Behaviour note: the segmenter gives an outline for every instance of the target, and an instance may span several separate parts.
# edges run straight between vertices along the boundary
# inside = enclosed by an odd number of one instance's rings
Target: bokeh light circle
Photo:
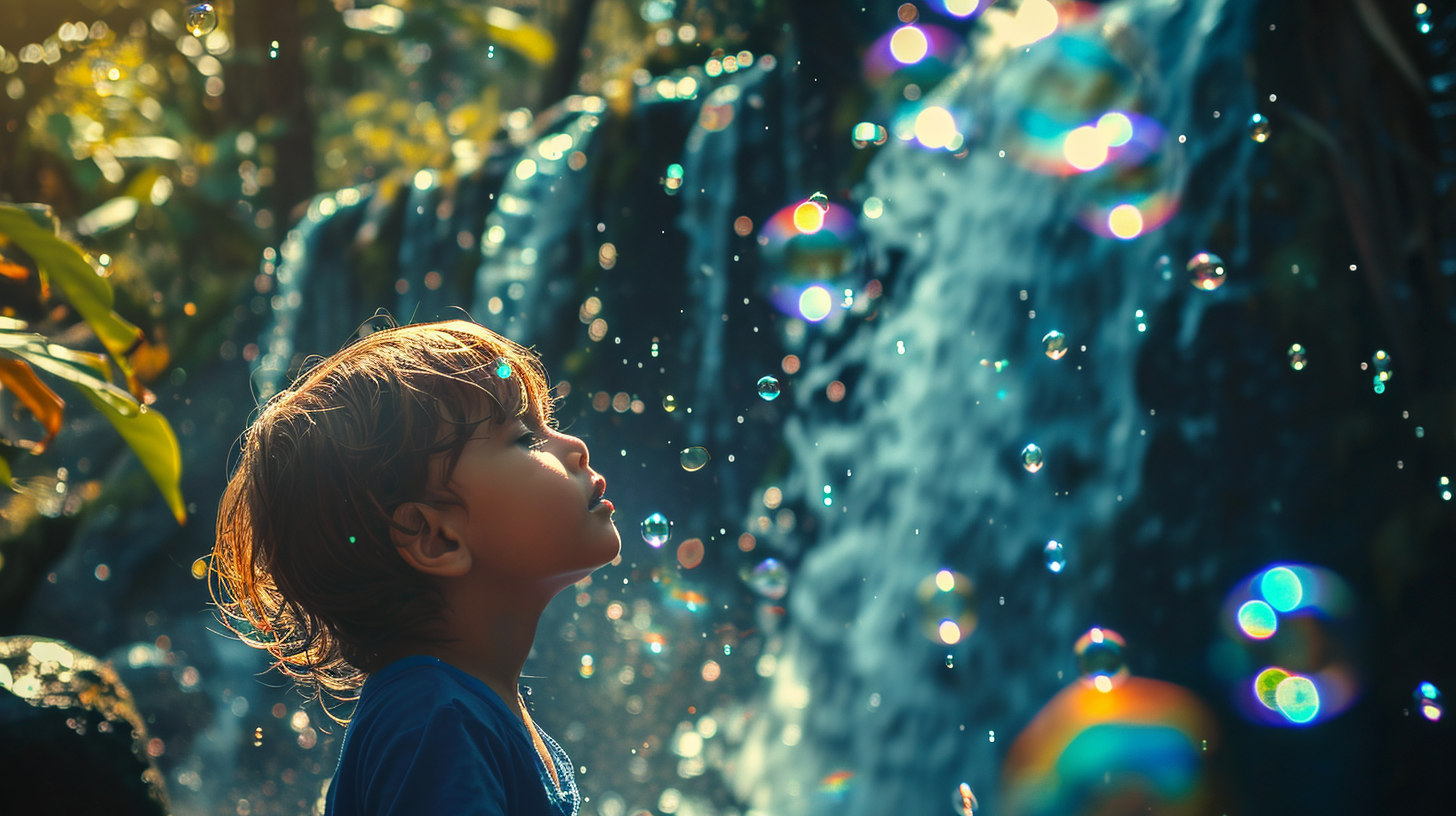
[[[952,645],[968,637],[977,626],[974,586],[966,576],[948,569],[943,569],[921,580],[915,593],[921,610],[919,614],[921,629],[925,636],[937,644]]]

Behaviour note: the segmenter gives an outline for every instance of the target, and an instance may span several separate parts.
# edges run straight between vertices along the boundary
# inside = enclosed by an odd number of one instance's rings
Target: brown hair
[[[452,321],[388,328],[365,336],[298,377],[294,384],[268,401],[243,436],[240,460],[220,502],[210,584],[225,625],[249,645],[268,651],[279,670],[320,699],[350,700],[387,647],[428,640],[442,609],[437,587],[400,557],[391,535],[394,511],[404,502],[421,499],[440,455],[447,475],[479,423],[522,417],[535,429],[552,423],[552,406],[544,368],[532,352],[472,322]]]

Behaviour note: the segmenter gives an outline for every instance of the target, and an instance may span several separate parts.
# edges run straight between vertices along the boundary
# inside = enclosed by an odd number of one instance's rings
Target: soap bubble
[[[699,446],[694,446],[682,450],[680,454],[680,464],[685,471],[694,472],[701,469],[708,463],[710,456],[706,448]]]
[[[1377,350],[1372,358],[1371,364],[1376,373],[1376,378],[1381,382],[1389,381],[1393,375],[1390,369],[1391,359],[1389,354],[1383,350]]]
[[[1307,363],[1306,350],[1300,343],[1293,343],[1288,350],[1288,355],[1289,363],[1292,369],[1298,371],[1303,370]]]
[[[670,523],[668,519],[660,513],[655,512],[643,520],[641,524],[641,533],[644,540],[653,548],[659,548],[669,541],[671,536]]]
[[[1271,134],[1271,127],[1268,118],[1259,113],[1254,113],[1250,118],[1248,125],[1250,138],[1257,143],[1265,143]]]
[[[952,797],[953,801],[953,811],[960,816],[974,816],[974,810],[980,806],[969,784],[962,782],[954,792]]]
[[[1443,713],[1442,698],[1441,694],[1435,685],[1428,681],[1420,683],[1414,693],[1415,704],[1421,716],[1432,722],[1440,720]]]
[[[218,26],[218,15],[213,5],[209,3],[199,3],[186,8],[184,25],[187,31],[194,37],[202,37],[213,32]]]
[[[977,624],[973,583],[965,576],[947,569],[943,569],[921,580],[916,592],[920,607],[920,619],[922,631],[932,641],[945,645],[952,645],[969,636]]]
[[[813,321],[823,320],[832,310],[852,307],[829,293],[847,290],[860,291],[863,271],[863,240],[854,214],[845,207],[818,194],[807,200],[784,207],[764,222],[759,234],[760,256],[768,273],[764,278],[770,300],[783,314]]]
[[[883,145],[888,137],[888,132],[884,127],[872,122],[860,122],[852,129],[852,142],[855,147],[862,149],[870,145]]]
[[[1066,336],[1058,330],[1052,330],[1042,337],[1042,343],[1046,356],[1053,360],[1058,360],[1064,357],[1068,350],[1068,342]]]
[[[779,381],[775,378],[771,376],[764,376],[757,381],[757,392],[760,397],[766,401],[772,401],[780,395],[781,391],[781,387]]]
[[[753,568],[746,580],[751,589],[760,595],[771,600],[778,600],[783,598],[789,589],[790,575],[786,566],[778,560],[773,558],[766,558]]]
[[[1021,461],[1024,468],[1027,472],[1035,473],[1042,468],[1044,462],[1042,450],[1034,443],[1026,446],[1021,452]]]
[[[1218,288],[1224,283],[1226,272],[1223,260],[1219,256],[1206,252],[1201,252],[1194,255],[1187,263],[1186,268],[1190,282],[1194,287],[1206,291],[1211,291]]]
[[[1059,573],[1064,569],[1066,562],[1063,545],[1053,539],[1044,546],[1043,552],[1045,563],[1048,570],[1054,573]]]
[[[926,24],[900,26],[886,32],[872,43],[864,54],[863,73],[867,85],[877,93],[868,116],[888,115],[898,109],[904,110],[907,99],[906,91],[912,86],[922,91],[931,89],[951,73],[952,67],[966,47],[965,38],[943,27]]]
[[[1083,681],[1104,692],[1109,691],[1124,680],[1129,674],[1124,657],[1126,642],[1116,631],[1095,626],[1080,637],[1074,647]]]
[[[677,404],[675,397],[669,394],[663,397],[662,406],[665,412],[671,413],[676,410]]]
[[[1274,635],[1278,627],[1277,617],[1272,607],[1266,601],[1252,600],[1243,604],[1239,609],[1237,614],[1238,624],[1243,633],[1252,639],[1266,639]]]
[[[1438,488],[1441,498],[1445,501],[1451,501],[1453,497],[1452,485],[1450,477],[1446,476],[1441,476],[1438,480]]]
[[[1292,722],[1299,724],[1309,723],[1319,713],[1320,703],[1317,687],[1309,678],[1296,675],[1290,675],[1281,681],[1276,688],[1275,696],[1277,708]]]

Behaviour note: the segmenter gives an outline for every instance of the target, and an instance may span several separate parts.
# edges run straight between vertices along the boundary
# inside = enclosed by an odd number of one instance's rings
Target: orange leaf
[[[31,274],[31,270],[21,265],[13,263],[0,257],[0,275],[18,281],[23,281],[29,278]]]
[[[39,379],[26,362],[0,357],[0,385],[14,392],[16,396],[31,412],[46,431],[45,439],[31,446],[32,453],[39,454],[59,432],[63,424],[65,403],[63,399]]]

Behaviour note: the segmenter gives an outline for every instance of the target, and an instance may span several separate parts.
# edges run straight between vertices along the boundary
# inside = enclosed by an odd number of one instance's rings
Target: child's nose
[[[572,459],[576,458],[576,468],[583,471],[588,467],[589,459],[589,450],[584,441],[577,437],[566,434],[561,434],[562,440],[566,445],[564,460],[570,463]]]

